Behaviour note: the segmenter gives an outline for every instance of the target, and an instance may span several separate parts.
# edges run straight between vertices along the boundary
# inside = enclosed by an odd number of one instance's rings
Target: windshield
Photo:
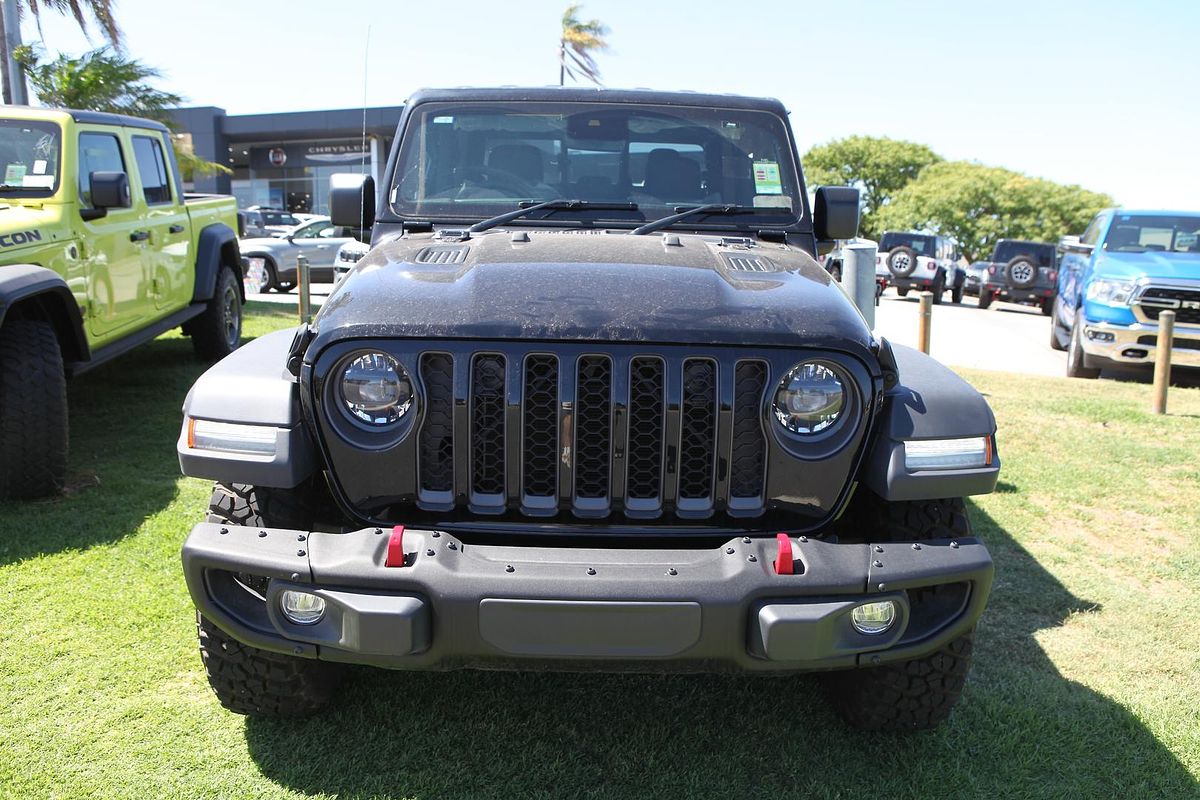
[[[883,235],[879,251],[887,252],[902,246],[910,247],[917,255],[934,257],[936,248],[935,237],[930,235],[891,232],[887,232]]]
[[[58,186],[61,143],[61,133],[58,125],[50,122],[0,119],[0,162],[4,167],[2,190],[5,196],[46,197],[54,193]]]
[[[992,261],[996,263],[1006,263],[1019,256],[1029,257],[1036,262],[1037,266],[1048,268],[1054,266],[1056,255],[1055,247],[1049,244],[1013,241],[1003,241],[998,243],[993,255]]]
[[[514,224],[537,222],[543,215],[562,225],[602,219],[635,224],[675,214],[680,206],[723,204],[749,207],[754,213],[727,218],[696,216],[678,224],[720,227],[793,223],[802,210],[792,147],[781,118],[768,112],[608,103],[476,103],[472,104],[426,103],[415,108],[404,135],[389,200],[393,211],[400,216],[452,220],[489,218],[516,208],[520,202],[540,202],[560,198],[608,204],[634,203],[637,209],[582,207],[524,216]]]
[[[1200,216],[1117,215],[1110,226],[1104,242],[1104,249],[1119,252],[1134,252],[1157,251],[1200,253]]]

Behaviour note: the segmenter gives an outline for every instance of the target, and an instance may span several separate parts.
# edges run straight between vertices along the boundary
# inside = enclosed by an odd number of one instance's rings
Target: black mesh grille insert
[[[580,359],[578,364],[575,433],[576,455],[575,488],[577,497],[587,499],[601,499],[608,496],[610,483],[611,416],[612,363],[607,356],[587,356]]]
[[[664,426],[664,366],[661,358],[639,357],[631,360],[629,411],[627,496],[636,499],[655,499],[661,496]]]
[[[523,416],[523,490],[525,495],[533,497],[551,497],[557,493],[557,462],[558,360],[553,355],[534,355],[526,358],[524,371]]]
[[[426,395],[426,412],[419,438],[419,472],[420,486],[423,490],[435,492],[448,492],[453,490],[453,361],[448,354],[428,353],[422,356],[420,363],[420,374]]]
[[[716,426],[716,367],[714,362],[704,359],[689,359],[684,362],[680,453],[679,496],[684,499],[702,499],[712,497]]]
[[[1191,325],[1200,324],[1200,309],[1194,305],[1200,301],[1200,290],[1179,288],[1153,287],[1145,289],[1140,299],[1143,312],[1150,320],[1157,320],[1161,311],[1169,309],[1176,311],[1176,323]]]
[[[730,497],[757,498],[762,495],[765,464],[766,444],[761,425],[759,410],[767,375],[766,363],[759,361],[740,361],[736,364],[732,447],[730,463]]]
[[[505,467],[504,462],[505,358],[498,354],[477,354],[474,359],[472,367],[471,405],[472,491],[481,494],[502,494],[504,490]]]

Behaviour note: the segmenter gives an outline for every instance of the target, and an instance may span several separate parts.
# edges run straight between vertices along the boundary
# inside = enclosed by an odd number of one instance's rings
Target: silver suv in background
[[[249,238],[278,237],[283,235],[303,222],[291,213],[283,210],[257,207],[251,207],[240,212],[245,220],[245,224],[243,238]]]
[[[939,235],[910,232],[888,232],[884,233],[880,241],[876,264],[877,277],[883,277],[894,286],[901,297],[906,296],[910,289],[927,290],[933,292],[933,303],[941,304],[945,290],[950,289],[952,302],[961,303],[967,274],[958,261],[957,248],[953,241]]]

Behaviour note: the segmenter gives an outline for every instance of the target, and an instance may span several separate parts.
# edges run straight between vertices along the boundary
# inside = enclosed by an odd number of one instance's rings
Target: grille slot
[[[502,504],[505,484],[505,426],[504,421],[505,399],[505,358],[501,354],[476,354],[472,366],[471,407],[472,494],[486,496],[498,496]],[[478,498],[487,502],[491,497]]]
[[[1200,290],[1192,289],[1152,286],[1145,289],[1137,300],[1147,319],[1156,321],[1162,310],[1175,310],[1177,324],[1200,325],[1200,308],[1190,306],[1200,302]]]
[[[526,498],[547,498],[554,502],[557,493],[558,409],[558,391],[559,373],[557,357],[550,355],[531,355],[525,360],[523,386],[523,433],[522,437],[523,493]]]
[[[447,353],[425,353],[420,360],[420,376],[425,389],[425,415],[419,436],[418,454],[419,462],[419,484],[422,491],[448,494],[453,491],[453,361]]]
[[[683,390],[681,408],[680,464],[679,473],[679,495],[682,508],[684,500],[710,501],[712,497],[716,446],[716,406],[717,372],[715,363],[706,359],[686,359],[683,366]]]
[[[603,501],[606,507],[610,486],[612,363],[608,356],[586,356],[579,359],[576,396],[575,443],[576,452],[575,475],[575,493],[577,500]],[[600,503],[580,503],[595,510]]]
[[[738,361],[735,371],[735,385],[732,446],[730,464],[730,498],[744,498],[758,500],[763,495],[766,451],[766,443],[760,419],[760,406],[767,378],[767,365],[760,361]]]
[[[430,246],[420,249],[415,255],[412,262],[426,264],[458,264],[464,262],[470,247],[460,246]]]
[[[661,504],[662,486],[663,448],[665,433],[665,367],[662,359],[654,357],[636,357],[631,360],[630,372],[629,425],[628,431],[626,496],[628,505],[636,510],[649,510],[657,508]]]

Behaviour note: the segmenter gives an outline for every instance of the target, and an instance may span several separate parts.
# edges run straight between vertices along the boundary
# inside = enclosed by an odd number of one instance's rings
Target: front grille
[[[1175,337],[1172,343],[1172,349],[1193,350],[1200,350],[1200,340],[1196,339],[1188,339]],[[1143,345],[1157,346],[1158,340],[1157,335],[1143,335],[1138,337],[1137,343]]]
[[[767,447],[761,416],[769,375],[767,362],[754,358],[644,354],[630,347],[611,355],[577,354],[570,346],[550,346],[525,352],[506,346],[503,352],[423,352],[418,359],[425,410],[418,429],[418,499],[429,507],[447,511],[448,503],[468,503],[473,511],[546,516],[566,512],[585,518],[602,518],[619,511],[632,518],[653,518],[672,513],[681,518],[701,519],[725,509],[740,516],[754,516],[765,511]],[[456,396],[463,405],[461,416],[455,416]],[[455,392],[455,375],[467,383]],[[458,422],[468,430],[454,430]]]
[[[1200,289],[1160,287],[1151,286],[1143,290],[1137,301],[1147,319],[1156,321],[1163,310],[1175,310],[1177,324],[1200,325]]]

